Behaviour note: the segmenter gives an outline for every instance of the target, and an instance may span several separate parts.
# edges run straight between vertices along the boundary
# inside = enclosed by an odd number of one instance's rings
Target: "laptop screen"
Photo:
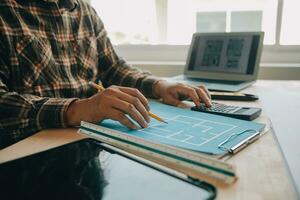
[[[232,35],[228,34],[210,35],[198,35],[193,38],[193,40],[190,58],[188,66],[188,71],[201,71],[210,72],[242,74],[246,75],[249,74],[253,74],[255,69],[256,61],[258,54],[258,50],[260,39],[260,35],[254,34],[248,33],[250,34]]]

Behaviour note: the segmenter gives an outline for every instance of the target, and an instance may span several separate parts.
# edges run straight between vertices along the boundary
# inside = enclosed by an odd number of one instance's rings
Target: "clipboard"
[[[261,133],[256,130],[254,130],[248,129],[250,130],[241,131],[243,132],[233,134],[231,135],[225,140],[218,145],[218,149],[219,148],[225,151],[230,154],[235,154],[237,153],[244,148],[256,140],[260,137]],[[234,138],[237,137],[242,134],[246,133],[247,132],[252,132],[254,133],[250,135],[241,141],[240,140],[237,144],[233,144],[229,146],[225,145],[231,142],[234,142]]]
[[[238,153],[248,146],[253,143],[261,137],[270,130],[270,126],[266,125],[261,131],[251,130],[252,129],[246,130],[244,132],[249,131],[252,133],[252,134],[242,140],[241,140],[237,142],[235,137],[233,136],[236,135],[240,135],[244,133],[242,131],[240,134],[231,134],[228,138],[219,144],[218,143],[218,148],[225,150],[223,154],[212,156],[214,157],[221,160],[226,160]],[[268,124],[268,122],[264,120],[263,120],[265,124]]]

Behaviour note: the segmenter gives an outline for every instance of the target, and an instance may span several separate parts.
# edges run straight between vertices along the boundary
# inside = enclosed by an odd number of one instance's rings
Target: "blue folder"
[[[167,105],[155,101],[151,101],[150,104],[151,111],[160,117],[164,118],[169,124],[162,123],[152,119],[148,128],[134,130],[130,130],[114,120],[104,120],[99,125],[119,131],[131,135],[148,140],[154,141],[158,143],[162,143],[204,153],[218,155],[226,153],[232,147],[246,140],[256,134],[261,132],[266,125],[258,123],[205,113],[197,112]]]

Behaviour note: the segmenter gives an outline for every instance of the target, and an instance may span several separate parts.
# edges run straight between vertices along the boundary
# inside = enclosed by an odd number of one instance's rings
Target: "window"
[[[168,34],[170,43],[178,44],[183,43],[189,43],[190,37],[193,32],[225,31],[265,31],[266,34],[265,39],[265,44],[273,44],[275,41],[275,33],[277,0],[238,0],[240,1],[232,0],[184,0],[186,1],[178,0],[170,0],[168,4]],[[184,31],[179,31],[180,29]]]
[[[149,61],[184,61],[193,32],[248,31],[265,31],[265,37],[264,42],[265,46],[262,61],[265,62],[270,62],[274,61],[279,62],[293,61],[290,56],[285,58],[280,52],[282,50],[286,52],[290,50],[287,45],[293,45],[292,49],[295,55],[297,55],[300,44],[300,27],[296,24],[295,20],[300,18],[300,4],[299,0],[208,0],[101,0],[92,0],[91,3],[103,21],[110,37],[113,43],[121,53],[127,60],[136,61],[140,60]],[[300,62],[299,56],[294,56],[296,61]]]
[[[283,11],[282,23],[281,27],[282,27],[281,33],[280,44],[285,45],[300,45],[300,27],[298,22],[296,21],[300,19],[300,14],[299,7],[300,9],[300,4],[299,0],[284,0]]]
[[[155,43],[157,40],[158,27],[157,26],[157,19],[155,5],[155,1],[151,0],[92,0],[92,5],[96,10],[98,14],[103,21],[106,28],[108,30],[109,36],[114,44],[138,44]]]
[[[209,0],[142,0],[94,0],[92,4],[105,23],[111,38],[115,44],[160,44],[160,43],[181,45],[182,44],[189,44],[191,36],[194,32],[231,31],[266,31],[265,44],[274,44],[275,40],[276,12],[277,4],[277,0]]]

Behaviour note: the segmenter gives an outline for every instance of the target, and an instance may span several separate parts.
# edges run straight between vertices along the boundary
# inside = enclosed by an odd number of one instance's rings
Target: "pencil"
[[[94,83],[95,82],[90,81],[89,84],[98,90],[98,92],[100,92],[104,90],[106,89],[102,86],[102,85]]]
[[[168,122],[159,117],[153,113],[149,111],[148,110],[148,115],[153,118],[160,122],[162,122],[168,124]]]
[[[103,85],[97,84],[95,83],[90,81],[89,84],[98,90],[98,92],[100,92],[106,89],[102,86]],[[148,110],[148,115],[153,118],[160,122],[162,122],[168,124],[168,122],[167,122],[153,113],[149,111]]]

